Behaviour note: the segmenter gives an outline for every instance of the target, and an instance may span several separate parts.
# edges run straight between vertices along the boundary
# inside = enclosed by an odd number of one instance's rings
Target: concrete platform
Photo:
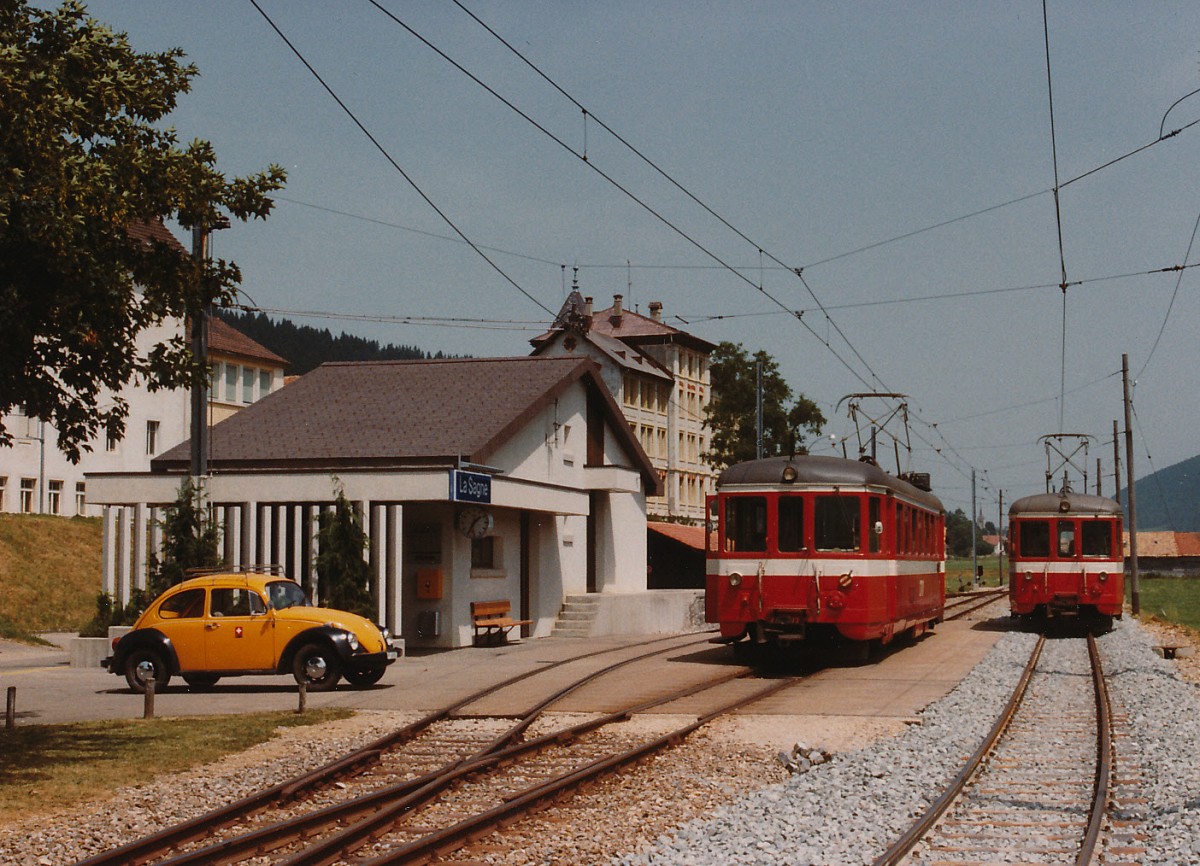
[[[900,724],[949,691],[984,656],[1002,632],[1002,626],[953,622],[939,625],[934,634],[869,664],[826,668],[812,674],[793,688],[754,707],[752,715],[759,717],[802,715],[832,719],[845,717],[890,719]],[[470,648],[409,654],[390,667],[382,682],[368,689],[352,689],[343,683],[335,692],[308,695],[309,707],[338,706],[423,713],[440,708],[499,681],[593,649],[631,645],[646,639],[641,636],[602,636],[584,640],[545,638],[492,648]],[[105,719],[140,719],[144,701],[119,678],[102,669],[71,668],[66,649],[31,648],[0,641],[0,688],[15,686],[18,725]],[[155,699],[158,716],[201,715],[296,709],[297,688],[289,676],[229,678],[207,692],[192,692],[178,679]],[[602,711],[617,702],[639,681],[664,689],[673,680],[688,681],[702,677],[713,668],[738,665],[728,647],[700,642],[690,645],[659,665],[660,674],[635,681],[618,677],[603,688],[580,691],[555,709],[578,712]],[[537,688],[532,679],[528,688],[483,711],[496,713],[523,710]],[[704,635],[677,635],[680,644],[703,639]],[[675,704],[667,712],[687,712],[685,705]]]

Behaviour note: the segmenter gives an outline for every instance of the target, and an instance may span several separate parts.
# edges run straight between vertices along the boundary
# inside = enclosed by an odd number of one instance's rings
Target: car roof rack
[[[286,577],[284,566],[280,564],[256,564],[254,565],[193,567],[185,570],[185,574],[190,577],[218,574],[268,574]]]

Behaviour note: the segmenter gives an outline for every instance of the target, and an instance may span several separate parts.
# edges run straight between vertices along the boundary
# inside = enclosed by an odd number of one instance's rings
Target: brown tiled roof
[[[278,366],[286,366],[286,360],[258,343],[218,317],[210,317],[209,336],[209,353],[217,353],[257,361],[266,361]]]
[[[703,351],[712,351],[717,346],[686,332],[670,326],[661,321],[624,309],[619,317],[614,315],[615,307],[610,307],[604,310],[594,311],[592,319],[591,330],[634,344],[678,342]]]
[[[373,467],[437,463],[459,459],[483,464],[539,411],[580,379],[606,406],[607,425],[621,441],[635,471],[641,473],[648,495],[655,495],[659,484],[657,474],[598,375],[598,365],[589,359],[526,357],[513,358],[343,363],[327,363],[215,425],[211,431],[209,465],[215,471]],[[181,443],[151,462],[152,472],[179,470],[188,466],[191,444]]]
[[[133,239],[148,242],[154,240],[164,243],[182,253],[188,252],[171,231],[159,220],[148,222],[138,220],[130,224],[127,228],[128,235]]]
[[[703,526],[695,526],[675,523],[647,521],[647,529],[686,545],[697,550],[704,551],[706,543],[706,533]]]
[[[1200,533],[1194,532],[1181,532],[1176,534],[1176,541],[1178,550],[1180,556],[1190,556],[1188,557],[1200,556]]]

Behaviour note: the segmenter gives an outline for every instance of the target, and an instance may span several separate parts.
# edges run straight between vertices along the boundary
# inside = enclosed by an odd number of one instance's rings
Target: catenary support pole
[[[1124,398],[1125,433],[1127,488],[1127,514],[1126,525],[1130,541],[1130,565],[1131,609],[1133,616],[1140,615],[1140,596],[1137,533],[1135,484],[1131,414],[1131,404],[1128,365],[1128,354],[1122,354],[1122,374]]]

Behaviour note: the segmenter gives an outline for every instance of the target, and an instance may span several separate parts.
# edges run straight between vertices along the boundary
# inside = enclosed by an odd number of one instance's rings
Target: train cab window
[[[814,544],[817,550],[830,551],[855,551],[860,549],[861,542],[859,498],[854,496],[829,495],[816,497],[814,501]]]
[[[766,552],[767,505],[765,496],[732,496],[725,499],[724,548],[725,552]]]
[[[1113,536],[1110,523],[1106,521],[1094,521],[1090,520],[1082,522],[1081,533],[1081,551],[1083,556],[1111,557]]]
[[[1076,553],[1076,547],[1075,526],[1073,521],[1059,521],[1057,528],[1057,553],[1060,558],[1073,558]]]
[[[1047,558],[1050,554],[1050,528],[1049,521],[1037,520],[1028,520],[1020,523],[1018,530],[1018,551],[1021,556],[1027,558]]]
[[[871,497],[868,501],[868,526],[869,552],[874,553],[880,552],[882,543],[881,500],[877,497]]]
[[[804,550],[806,546],[804,536],[804,501],[801,496],[791,495],[779,496],[777,507],[778,511],[778,536],[777,543],[779,552],[795,552]]]

